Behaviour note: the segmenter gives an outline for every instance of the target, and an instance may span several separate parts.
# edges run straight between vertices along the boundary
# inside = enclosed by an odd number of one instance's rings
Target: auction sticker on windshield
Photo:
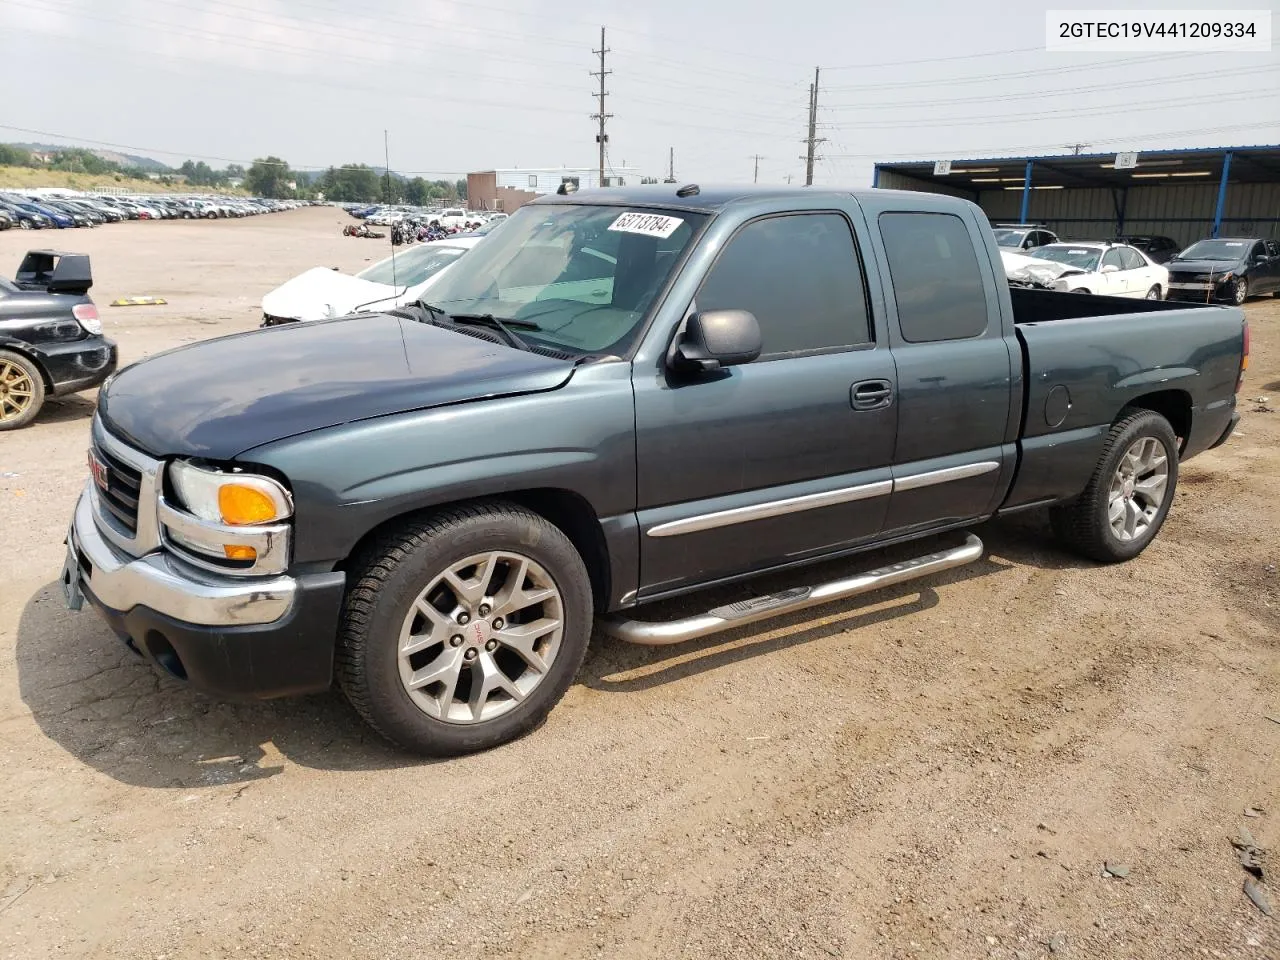
[[[669,238],[684,221],[680,218],[655,214],[629,212],[621,215],[610,225],[609,230],[614,231],[632,233],[664,239]]]

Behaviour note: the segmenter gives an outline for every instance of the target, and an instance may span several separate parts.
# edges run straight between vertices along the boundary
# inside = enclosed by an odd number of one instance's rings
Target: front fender
[[[292,486],[295,503],[294,564],[331,569],[343,560],[369,531],[405,514],[464,500],[545,489],[568,491],[588,503],[606,529],[633,529],[636,494],[634,414],[629,363],[615,362],[580,367],[566,385],[556,390],[523,396],[482,400],[363,421],[317,431],[259,447],[240,456],[243,462],[264,464],[283,473]]]

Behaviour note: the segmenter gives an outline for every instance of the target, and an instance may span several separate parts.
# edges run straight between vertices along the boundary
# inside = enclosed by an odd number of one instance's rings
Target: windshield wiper
[[[418,299],[413,304],[418,307],[428,314],[433,320],[448,319],[449,317],[448,313],[441,308],[422,299]]]
[[[543,329],[540,325],[530,321],[511,319],[504,320],[491,314],[454,314],[449,316],[450,321],[463,325],[483,326],[497,331],[503,336],[509,346],[527,351],[531,349],[530,345],[511,329],[512,327],[532,331],[539,331]]]

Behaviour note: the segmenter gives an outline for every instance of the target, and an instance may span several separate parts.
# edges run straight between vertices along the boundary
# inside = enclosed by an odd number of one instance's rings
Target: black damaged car
[[[116,369],[118,359],[116,343],[102,336],[102,328],[96,307],[88,294],[92,281],[89,256],[46,250],[29,251],[12,282],[0,278],[0,432],[27,426],[39,413],[47,397],[68,395],[98,386]]]
[[[1255,238],[1200,239],[1166,264],[1170,274],[1168,299],[1199,302],[1222,301],[1242,305],[1249,297],[1269,294],[1280,295],[1280,242]]]

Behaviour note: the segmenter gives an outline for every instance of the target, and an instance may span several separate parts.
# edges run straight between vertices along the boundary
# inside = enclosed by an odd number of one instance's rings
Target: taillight
[[[1243,345],[1241,365],[1236,390],[1237,394],[1240,391],[1243,385],[1245,373],[1248,368],[1251,345],[1251,336],[1249,323],[1246,318],[1243,323]]]
[[[96,305],[90,303],[73,305],[72,314],[86,332],[93,335],[98,335],[102,333],[102,327]]]

